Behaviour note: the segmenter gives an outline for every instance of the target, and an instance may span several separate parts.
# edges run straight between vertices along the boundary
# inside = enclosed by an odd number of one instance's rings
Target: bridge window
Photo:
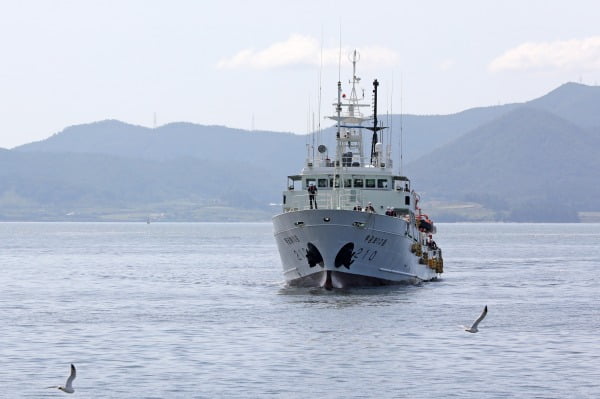
[[[354,179],[354,187],[357,188],[362,188],[363,186],[363,179]]]
[[[318,178],[318,187],[320,188],[324,188],[328,187],[327,181],[328,180],[324,178],[320,178],[319,180]]]
[[[366,187],[369,188],[375,188],[375,179],[366,179]]]
[[[388,180],[386,179],[378,179],[377,183],[377,187],[380,188],[388,188]]]

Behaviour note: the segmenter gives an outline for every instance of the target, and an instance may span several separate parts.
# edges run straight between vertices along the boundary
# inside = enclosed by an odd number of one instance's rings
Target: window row
[[[377,179],[375,178],[343,178],[343,188],[350,188],[352,187],[357,188],[388,188],[389,184],[389,180],[382,178]],[[321,178],[313,179],[315,178],[306,179],[306,187],[311,186],[309,185],[314,184],[319,188],[327,188],[334,187],[334,178]],[[340,179],[336,179],[335,184],[336,188],[340,187]]]

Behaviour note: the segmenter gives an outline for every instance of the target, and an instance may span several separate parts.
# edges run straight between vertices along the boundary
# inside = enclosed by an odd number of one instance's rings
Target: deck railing
[[[342,190],[330,191],[325,191],[314,194],[318,209],[334,209],[351,210],[358,206],[364,207],[367,203],[363,203],[363,198],[361,190],[349,189],[340,189]],[[289,209],[287,211],[303,210],[310,209],[310,198],[308,193],[295,193],[288,198],[289,204]]]

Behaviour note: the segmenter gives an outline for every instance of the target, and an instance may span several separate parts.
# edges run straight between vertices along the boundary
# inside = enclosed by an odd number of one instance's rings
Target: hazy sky
[[[152,127],[155,113],[158,126],[177,121],[303,133],[308,129],[311,113],[318,115],[319,74],[322,82],[322,116],[331,113],[336,91],[340,34],[342,47],[342,80],[346,82],[352,72],[346,55],[355,47],[361,54],[358,72],[368,93],[373,78],[380,79],[380,110],[406,113],[421,114],[447,114],[473,107],[525,101],[538,97],[571,80],[596,85],[600,80],[600,2],[592,0],[413,1],[293,0],[137,1],[58,1],[0,0],[0,147],[7,148],[48,137],[71,125],[111,119]]]

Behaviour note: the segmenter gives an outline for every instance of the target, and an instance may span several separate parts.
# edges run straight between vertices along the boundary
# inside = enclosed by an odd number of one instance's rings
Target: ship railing
[[[362,208],[364,208],[366,204],[363,203],[362,196],[362,190],[350,189],[342,189],[339,196],[340,202],[340,208],[343,209],[350,210],[355,208],[359,206]]]
[[[351,210],[358,206],[364,208],[367,203],[363,203],[361,190],[349,189],[340,189],[342,190],[330,191],[321,191],[315,194],[315,199],[318,209],[334,209]],[[310,194],[306,193],[295,193],[293,197],[290,200],[289,207],[286,208],[286,212],[310,209]]]
[[[290,212],[311,209],[310,202],[310,194],[306,193],[294,193],[293,198],[290,197],[289,206],[285,208],[285,212]],[[318,193],[314,195],[313,208],[315,201],[318,209],[325,209],[329,208],[329,201],[327,193]]]
[[[441,248],[431,249],[426,246],[425,247],[427,250],[428,256],[430,259],[435,258],[442,258],[442,255]]]

